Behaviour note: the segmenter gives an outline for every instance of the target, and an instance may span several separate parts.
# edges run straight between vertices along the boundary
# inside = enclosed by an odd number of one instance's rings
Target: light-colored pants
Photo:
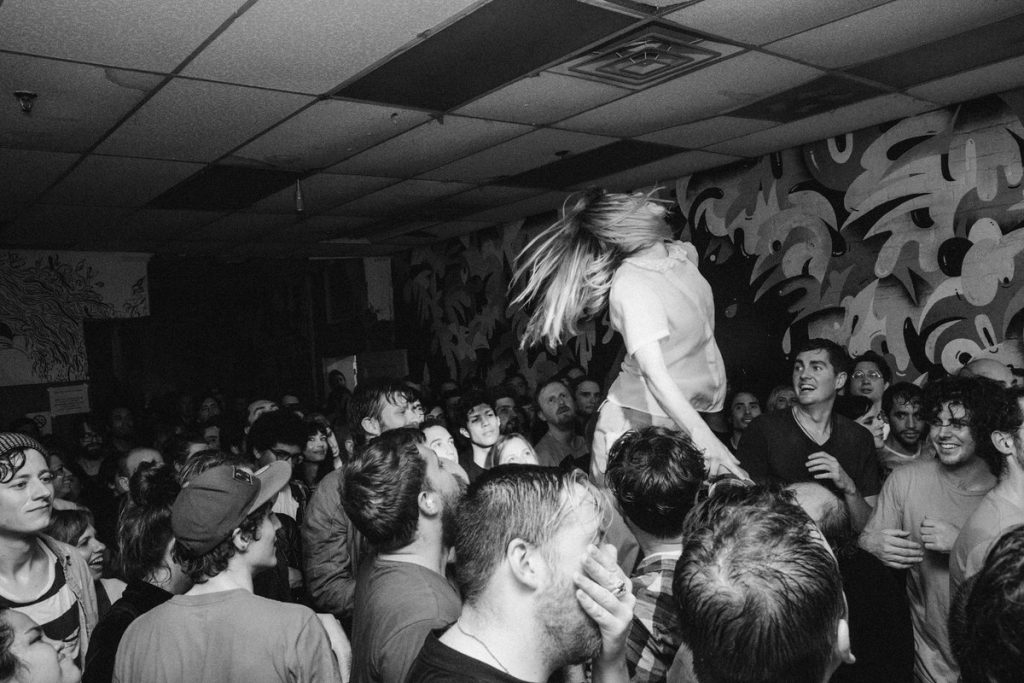
[[[604,476],[611,446],[626,432],[649,426],[659,426],[674,429],[680,428],[670,417],[655,416],[645,412],[622,406],[607,400],[600,407],[592,444],[591,467],[591,477],[598,486],[605,486]]]

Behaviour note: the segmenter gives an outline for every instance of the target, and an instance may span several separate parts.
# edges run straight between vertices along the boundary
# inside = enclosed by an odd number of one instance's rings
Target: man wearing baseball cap
[[[117,652],[114,681],[137,683],[184,681],[220,683],[249,683],[289,681],[343,681],[324,625],[308,607],[269,600],[253,595],[253,575],[263,568],[275,566],[275,532],[279,524],[271,509],[277,493],[289,482],[290,467],[278,461],[254,473],[234,464],[217,465],[186,481],[172,508],[172,528],[175,538],[173,557],[196,584],[187,594],[176,596],[132,622]]]

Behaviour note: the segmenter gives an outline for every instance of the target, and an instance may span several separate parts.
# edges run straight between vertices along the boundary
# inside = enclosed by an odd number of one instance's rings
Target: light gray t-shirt
[[[225,683],[335,682],[341,680],[339,668],[325,630],[312,610],[304,606],[265,599],[242,589],[199,595],[179,595],[137,618],[127,630],[117,651],[113,681],[123,683]]]

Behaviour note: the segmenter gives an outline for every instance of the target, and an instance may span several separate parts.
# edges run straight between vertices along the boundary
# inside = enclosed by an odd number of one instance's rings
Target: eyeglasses
[[[281,449],[275,449],[269,449],[278,460],[301,460],[302,456],[302,453],[294,453]]]
[[[864,371],[857,371],[852,374],[853,379],[857,380],[861,380],[866,378],[874,380],[882,379],[882,375],[876,371],[862,372]]]

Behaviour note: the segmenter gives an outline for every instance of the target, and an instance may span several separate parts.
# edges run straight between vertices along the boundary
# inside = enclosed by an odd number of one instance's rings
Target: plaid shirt
[[[644,558],[637,567],[631,580],[636,602],[633,620],[627,642],[627,666],[632,683],[663,683],[681,643],[678,618],[672,595],[672,583],[676,562],[681,554],[681,550],[654,554]]]

